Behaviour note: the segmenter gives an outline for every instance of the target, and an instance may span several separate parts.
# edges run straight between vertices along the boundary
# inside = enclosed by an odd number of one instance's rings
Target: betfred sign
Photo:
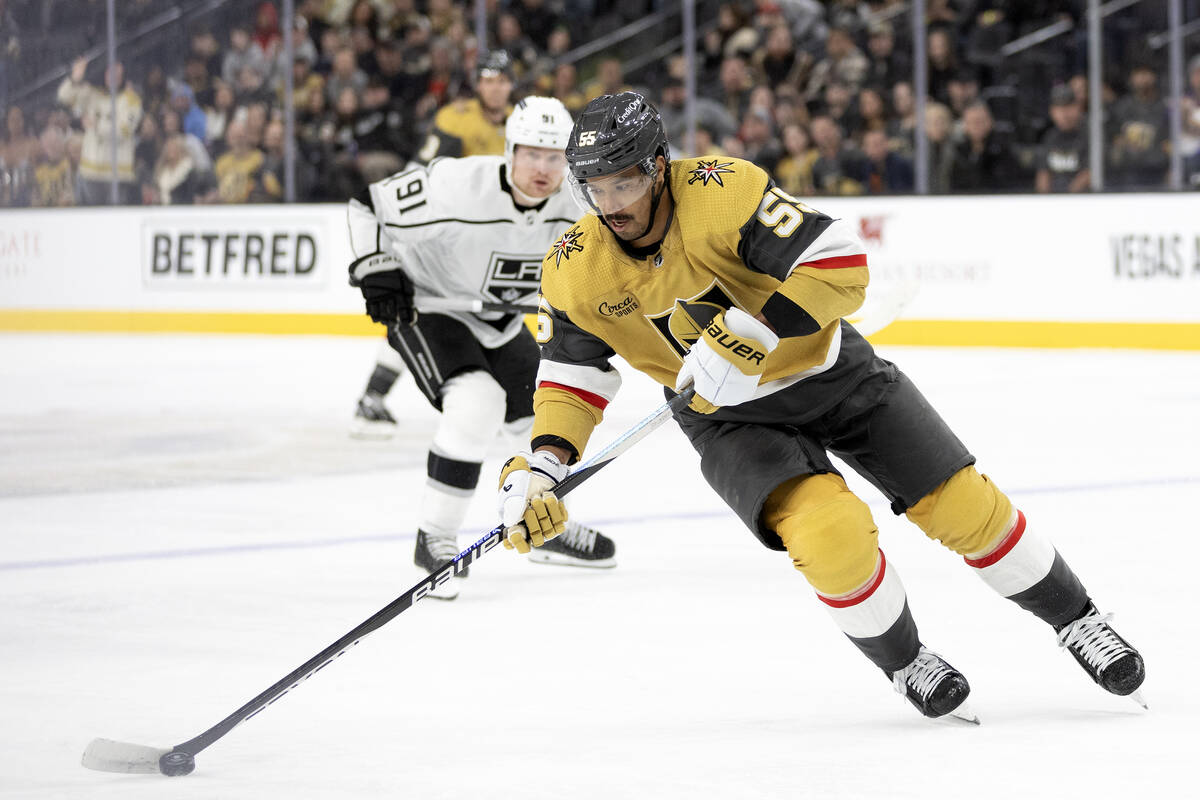
[[[327,276],[320,244],[325,240],[325,219],[297,220],[289,214],[276,213],[264,222],[232,217],[200,218],[189,216],[176,219],[160,217],[146,220],[142,227],[141,272],[146,287],[179,288],[191,286],[227,287],[256,285],[290,288],[325,285]]]

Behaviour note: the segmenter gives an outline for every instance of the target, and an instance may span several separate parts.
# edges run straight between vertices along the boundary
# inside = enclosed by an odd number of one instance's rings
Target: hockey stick
[[[845,318],[864,338],[870,336],[884,329],[894,321],[914,297],[919,287],[916,280],[905,280],[895,291],[885,296],[879,303],[871,303],[865,306],[866,313]]]
[[[89,743],[82,757],[82,766],[104,772],[162,774],[170,776],[186,775],[194,770],[196,755],[214,743],[242,722],[256,715],[336,659],[370,633],[378,629],[428,595],[434,589],[499,545],[503,537],[503,526],[498,526],[416,585],[205,732],[170,749],[165,749],[99,738]],[[690,401],[693,391],[689,388],[663,405],[570,473],[557,487],[556,494],[564,496],[644,438]]]
[[[535,305],[526,305],[495,302],[464,298],[420,297],[415,300],[415,305],[418,311],[423,313],[456,312],[474,313],[493,312],[529,314],[537,314],[539,308]]]

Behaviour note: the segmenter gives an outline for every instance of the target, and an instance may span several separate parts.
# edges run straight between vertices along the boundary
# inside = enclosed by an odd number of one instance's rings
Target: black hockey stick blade
[[[83,753],[82,765],[93,770],[121,773],[159,773],[170,776],[183,776],[195,770],[194,757],[241,723],[256,715],[336,659],[370,633],[383,626],[501,543],[503,536],[503,526],[497,526],[451,560],[327,647],[205,732],[168,750],[101,738],[92,740]],[[693,391],[689,388],[670,400],[571,472],[556,488],[557,495],[564,496],[657,428],[690,401]]]

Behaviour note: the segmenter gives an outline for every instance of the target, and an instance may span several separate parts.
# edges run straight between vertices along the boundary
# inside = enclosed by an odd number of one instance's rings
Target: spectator
[[[551,33],[559,26],[558,17],[546,4],[545,0],[516,0],[509,5],[510,12],[514,15],[525,34],[540,51],[549,49]]]
[[[336,104],[337,99],[345,89],[350,89],[358,96],[366,86],[367,76],[357,67],[357,60],[353,49],[349,47],[342,47],[333,56],[332,67],[326,83],[326,98],[332,104]]]
[[[153,202],[164,205],[194,204],[211,191],[210,179],[207,174],[197,169],[189,154],[183,135],[176,134],[167,138],[153,172]]]
[[[812,145],[807,131],[802,125],[792,124],[783,128],[782,143],[785,151],[775,168],[775,179],[782,190],[795,197],[810,196],[815,193],[813,178],[813,165],[819,155]]]
[[[273,98],[272,93],[264,80],[263,73],[252,65],[246,64],[241,67],[238,73],[238,80],[234,85],[235,101],[236,105],[242,106],[254,103],[261,103],[270,104]]]
[[[859,172],[852,154],[844,150],[842,132],[834,120],[824,114],[813,118],[811,125],[812,136],[817,149],[818,156],[812,164],[812,179],[817,194],[832,195],[857,195],[862,193],[862,185],[852,176]]]
[[[211,76],[218,76],[221,72],[223,59],[220,53],[220,45],[213,33],[208,28],[199,28],[194,30],[190,38],[190,45],[188,60],[196,59],[203,68],[205,74]],[[199,89],[193,85],[194,91]]]
[[[1157,91],[1157,79],[1154,71],[1147,65],[1139,64],[1132,68],[1130,76],[1130,93],[1116,101],[1112,110],[1112,121],[1117,130],[1110,152],[1112,167],[1111,187],[1129,190],[1163,188],[1169,164],[1166,108]]]
[[[875,195],[905,193],[912,192],[915,184],[913,166],[909,159],[889,149],[887,134],[881,129],[872,129],[864,133],[862,146],[864,157],[860,164],[859,182],[863,185],[866,194]]]
[[[1090,188],[1089,137],[1082,108],[1070,85],[1058,85],[1051,91],[1049,115],[1053,124],[1043,137],[1036,158],[1035,188],[1039,193],[1056,192],[1087,192]]]
[[[808,62],[797,52],[791,31],[786,24],[781,22],[768,29],[765,39],[765,45],[755,53],[754,62],[757,69],[763,76],[768,86],[775,88],[785,84],[797,84],[809,66]]]
[[[235,111],[235,96],[232,88],[222,80],[217,81],[213,95],[213,104],[204,110],[205,116],[205,131],[208,142],[223,141],[226,128]],[[295,103],[297,108],[302,107],[301,99],[304,95],[297,93]]]
[[[5,122],[5,136],[0,145],[0,207],[24,207],[30,204],[33,189],[34,163],[41,148],[39,142],[27,130],[23,110],[16,105],[8,109]]]
[[[892,118],[888,121],[886,130],[889,138],[889,149],[909,156],[914,152],[916,123],[915,104],[911,83],[903,81],[892,86]]]
[[[958,73],[958,63],[951,34],[948,29],[939,27],[930,30],[927,37],[928,75],[928,96],[941,103],[949,105],[949,86],[950,80]]]
[[[912,70],[911,59],[907,52],[896,50],[892,25],[888,21],[878,20],[868,26],[867,50],[869,63],[864,81],[866,85],[874,86],[884,92],[899,82],[911,80]]]
[[[748,111],[741,125],[738,136],[743,146],[743,157],[761,167],[769,173],[773,172],[782,154],[782,146],[774,133],[772,119],[768,110],[756,107]]]
[[[135,176],[141,192],[141,203],[146,204],[156,203],[153,192],[154,171],[160,155],[164,140],[158,116],[146,114],[142,117],[138,130],[137,143],[134,150],[134,168]]]
[[[931,194],[947,194],[950,190],[950,178],[954,160],[954,143],[952,138],[953,120],[948,107],[940,103],[930,101],[925,108],[925,125],[928,144],[928,189]]]
[[[182,127],[182,121],[178,113],[173,108],[168,108],[163,112],[161,122],[163,140],[177,134],[182,136],[189,155],[191,159],[198,169],[207,172],[211,172],[213,168],[212,161],[206,144],[193,135],[186,133]],[[214,150],[223,154],[225,147],[224,140],[214,143]]]
[[[265,131],[269,121],[270,111],[267,102],[254,102],[246,105],[243,109],[239,109],[238,117],[246,121],[246,135],[251,146],[261,149],[264,145]]]
[[[375,183],[400,170],[414,153],[413,142],[414,137],[410,130],[402,106],[391,98],[387,84],[378,76],[373,76],[369,81],[363,96],[362,106],[355,127],[358,167],[367,183]]]
[[[226,83],[236,86],[243,68],[249,66],[258,72],[264,79],[268,70],[268,66],[265,54],[252,38],[249,31],[244,26],[238,26],[231,29],[229,48],[226,52],[222,61],[221,76]]]
[[[572,115],[574,117],[578,115],[588,101],[578,88],[577,73],[573,63],[561,63],[554,69],[552,86],[548,94],[560,100]]]
[[[962,118],[967,108],[979,99],[979,83],[973,71],[968,68],[962,68],[947,83],[947,94],[951,111],[956,118]]]
[[[845,85],[851,94],[855,94],[863,83],[868,73],[869,63],[867,59],[854,43],[850,33],[845,28],[831,27],[826,38],[826,56],[815,64],[807,86],[806,95],[809,100],[816,100],[822,97],[828,84],[835,82]]]
[[[149,69],[143,82],[142,101],[144,115],[156,117],[160,114],[163,108],[170,100],[170,94],[166,74],[161,64],[152,64]]]
[[[864,87],[858,95],[857,114],[857,130],[862,133],[873,131],[887,132],[888,123],[886,106],[882,96],[877,89],[870,87]]]
[[[617,94],[631,90],[625,81],[622,64],[619,58],[604,58],[599,62],[595,79],[589,82],[584,88],[583,92],[587,101],[604,94]]]
[[[1182,154],[1184,158],[1185,184],[1195,188],[1200,188],[1200,55],[1196,55],[1188,64],[1187,77],[1187,86],[1182,101],[1182,115],[1183,137]]]
[[[207,140],[206,126],[207,122],[205,113],[196,102],[192,88],[188,84],[175,82],[171,90],[171,106],[180,116],[184,132],[193,136],[203,142]]]
[[[106,88],[102,89],[84,82],[88,59],[80,58],[73,63],[70,74],[59,87],[57,97],[83,125],[82,154],[79,169],[79,199],[82,204],[92,205],[109,203],[113,171],[113,94],[116,94],[116,172],[119,203],[129,205],[138,203],[139,193],[133,169],[134,136],[142,114],[140,97],[125,81],[123,65],[118,61],[105,71]]]
[[[743,57],[732,56],[724,59],[720,67],[717,100],[729,116],[735,120],[742,120],[749,106],[749,97],[754,84]]]
[[[267,62],[273,62],[277,51],[282,45],[282,38],[279,23],[278,12],[273,2],[265,1],[259,4],[255,17],[255,26],[252,38],[254,44],[263,55]]]
[[[509,53],[513,58],[515,78],[518,83],[526,83],[530,78],[530,74],[538,59],[538,49],[522,29],[518,18],[514,13],[504,12],[498,16],[496,26],[496,39],[498,47]]]
[[[264,158],[263,152],[250,144],[246,129],[246,122],[235,118],[227,127],[226,138],[227,151],[217,160],[215,168],[216,184],[215,194],[218,202],[231,204],[246,203],[257,190],[260,182]]]
[[[1011,148],[995,134],[992,115],[984,102],[978,101],[966,108],[963,118],[964,139],[956,145],[951,169],[950,186],[951,191],[965,193],[991,193],[1012,191],[1017,188],[1020,181],[1019,167]]]
[[[837,123],[844,138],[857,133],[859,126],[858,112],[853,103],[853,94],[847,85],[838,81],[831,81],[826,84],[823,99],[822,114],[831,118]]]
[[[12,12],[8,7],[7,0],[0,0],[0,109],[8,107],[8,95],[10,83],[13,79],[12,72],[21,54],[21,31]]]
[[[212,104],[215,82],[221,80],[219,70],[213,74],[209,72],[203,60],[194,56],[189,56],[185,62],[183,76],[183,82],[191,88],[197,104],[203,107]],[[169,85],[174,81],[168,81]],[[157,110],[161,111],[161,107]]]
[[[65,130],[56,125],[50,123],[43,131],[40,140],[42,151],[42,159],[35,169],[31,204],[36,207],[70,207],[76,204],[75,188],[76,184],[75,169],[67,152]]]

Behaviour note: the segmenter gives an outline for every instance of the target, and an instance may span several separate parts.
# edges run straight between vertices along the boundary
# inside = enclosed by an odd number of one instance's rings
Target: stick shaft
[[[418,312],[430,313],[447,312],[479,313],[490,312],[532,314],[538,313],[538,307],[534,305],[515,304],[498,302],[484,301],[479,299],[465,298],[419,297],[414,300]]]
[[[503,526],[497,526],[445,565],[428,576],[367,619],[212,727],[199,735],[175,746],[174,750],[195,755],[211,745],[239,724],[258,714],[336,659],[366,636],[393,619],[501,543],[503,536]],[[657,428],[690,400],[692,392],[688,390],[669,401],[578,467],[560,483],[555,492],[560,496],[564,496]]]

